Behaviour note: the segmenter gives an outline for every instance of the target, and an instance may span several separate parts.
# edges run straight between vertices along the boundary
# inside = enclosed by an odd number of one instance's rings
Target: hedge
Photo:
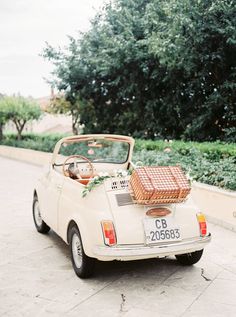
[[[147,165],[171,165],[180,164],[185,171],[194,180],[232,190],[236,190],[236,143],[205,142],[201,143],[195,142],[186,142],[180,141],[166,142],[161,140],[157,141],[136,140],[133,158],[133,162],[141,161]],[[31,134],[23,134],[21,142],[17,140],[15,134],[7,134],[0,144],[4,145],[27,148],[48,152],[52,152],[57,141],[66,135],[62,134]]]

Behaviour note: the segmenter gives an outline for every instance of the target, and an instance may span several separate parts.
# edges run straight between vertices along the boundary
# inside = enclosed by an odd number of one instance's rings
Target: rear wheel
[[[76,274],[78,276],[81,278],[87,278],[89,277],[93,274],[95,259],[87,256],[84,252],[82,241],[79,230],[76,226],[74,226],[70,229],[69,234],[69,238],[71,257],[73,267]]]
[[[201,259],[203,253],[203,249],[201,250],[189,253],[178,255],[175,256],[178,262],[181,264],[186,266],[195,264],[196,263]]]
[[[43,233],[49,233],[47,232],[51,229],[50,228],[43,220],[41,216],[40,208],[39,206],[39,202],[37,196],[35,196],[33,202],[33,218],[35,225],[36,228],[38,232]]]

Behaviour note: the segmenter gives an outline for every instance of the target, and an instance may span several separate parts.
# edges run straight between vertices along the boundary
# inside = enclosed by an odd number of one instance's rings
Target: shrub
[[[135,148],[136,151],[145,150],[150,151],[154,150],[158,151],[162,151],[166,148],[170,148],[175,151],[183,155],[189,155],[193,149],[197,149],[208,158],[211,159],[219,160],[219,159],[233,156],[234,158],[236,155],[236,147],[235,143],[231,143],[211,142],[201,142],[203,143],[195,142],[189,142],[179,141],[167,142],[160,140],[156,141],[152,141],[138,140],[136,141]]]
[[[47,152],[52,152],[58,140],[59,140],[66,135],[63,134],[41,134],[25,133],[27,134],[22,134],[22,139],[18,141],[15,134],[6,134],[4,139],[1,142],[2,145],[6,145],[10,146],[26,148]]]
[[[216,142],[202,142],[204,143],[176,141],[170,142],[160,141],[151,141],[137,140],[134,151],[133,158],[133,162],[141,161],[146,165],[174,165],[179,164],[188,175],[194,180],[232,190],[236,190],[236,145],[233,143],[227,144]],[[22,140],[17,140],[16,135],[12,134],[7,134],[1,144],[18,147],[28,148],[48,152],[52,152],[57,141],[66,135],[62,134],[36,134],[28,133],[22,135]]]
[[[149,151],[143,150],[139,151],[135,151],[133,158],[134,162],[137,161],[142,161],[146,165],[174,165],[179,164],[192,180],[194,180],[227,189],[236,190],[236,156],[226,157],[216,160],[216,156],[210,159],[210,156],[206,155],[196,148],[192,148],[188,152],[183,154],[177,151],[166,152]]]

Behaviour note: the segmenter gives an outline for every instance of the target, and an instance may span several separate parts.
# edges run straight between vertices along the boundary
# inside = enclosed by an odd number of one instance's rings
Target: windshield
[[[129,150],[129,143],[118,140],[96,139],[90,139],[88,140],[71,140],[67,141],[61,145],[59,153],[59,157],[61,156],[80,155],[84,156],[93,162],[97,163],[101,162],[102,163],[110,163],[121,164],[126,162],[128,158]]]

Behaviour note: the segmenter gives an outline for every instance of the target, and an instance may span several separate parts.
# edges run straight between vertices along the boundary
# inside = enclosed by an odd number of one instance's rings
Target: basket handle
[[[151,200],[154,195],[156,191],[152,178],[148,173],[147,169],[145,168],[147,167],[143,167],[144,170],[147,176],[150,181],[151,185],[152,183],[153,190],[151,196],[149,200]]]
[[[169,169],[172,176],[179,189],[179,191],[178,198],[179,200],[182,195],[182,190],[180,185],[179,187],[179,183],[177,177],[175,175],[171,166],[169,166]]]

